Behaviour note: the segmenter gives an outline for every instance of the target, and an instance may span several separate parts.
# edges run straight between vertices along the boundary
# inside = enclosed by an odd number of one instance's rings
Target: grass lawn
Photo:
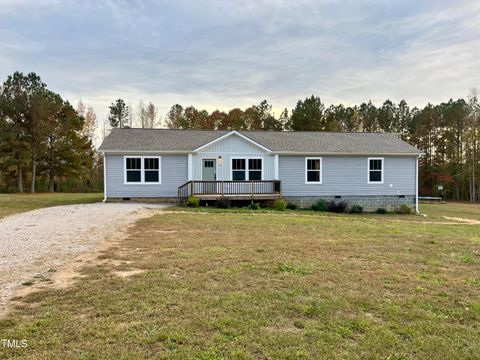
[[[89,203],[101,201],[103,198],[103,193],[44,193],[30,194],[26,193],[24,194],[0,194],[0,218],[13,214],[50,206],[63,205],[81,203]]]
[[[408,216],[395,213],[390,213],[381,215],[374,213],[364,213],[361,215],[354,215],[352,216],[358,217],[382,220],[396,220],[418,222],[451,222],[462,223],[460,219],[480,221],[480,205],[467,203],[453,202],[448,203],[428,204],[420,204],[420,213],[424,216],[417,216],[413,214]],[[201,207],[197,208],[190,208],[188,211],[204,213],[252,213],[252,210],[245,207],[241,208],[219,209],[212,207]],[[306,208],[301,210],[286,210],[284,214],[296,216],[301,215],[326,216],[330,218],[335,217],[340,217],[351,218],[352,215],[347,214],[333,214],[329,212],[317,212]],[[274,209],[262,208],[254,212],[264,214],[275,213]],[[186,208],[172,208],[172,210],[179,211],[184,211]]]
[[[129,236],[100,255],[101,262],[85,266],[76,284],[66,289],[52,289],[28,295],[7,319],[0,321],[0,339],[27,339],[28,349],[0,349],[0,356],[15,358],[130,359],[166,358],[179,359],[300,359],[304,358],[355,359],[480,359],[480,227],[476,225],[443,225],[411,222],[418,217],[405,216],[403,221],[387,217],[381,218],[359,215],[335,216],[288,216],[272,213],[251,214],[241,213],[170,212],[139,221],[129,232]]]
[[[451,202],[453,203],[439,204],[420,204],[420,212],[427,214],[429,218],[434,219],[440,219],[445,216],[455,218],[463,218],[476,220],[480,220],[480,204],[463,203],[459,203]]]

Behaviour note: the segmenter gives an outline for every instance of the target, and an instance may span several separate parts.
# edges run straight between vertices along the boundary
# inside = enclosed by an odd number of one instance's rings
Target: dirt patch
[[[475,225],[480,225],[480,221],[478,220],[462,218],[454,217],[443,216],[444,219],[449,220],[456,221],[464,224]]]
[[[152,233],[160,233],[164,234],[175,233],[179,232],[176,230],[151,230],[147,232]]]
[[[143,273],[147,270],[137,269],[132,269],[130,270],[126,270],[114,271],[113,274],[117,276],[122,278],[126,278],[134,275]]]

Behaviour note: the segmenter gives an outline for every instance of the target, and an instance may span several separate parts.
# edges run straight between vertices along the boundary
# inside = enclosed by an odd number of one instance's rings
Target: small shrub
[[[363,211],[363,207],[359,205],[352,205],[352,206],[349,212],[353,214],[355,214],[362,213]]]
[[[226,209],[231,207],[231,203],[230,200],[226,199],[218,199],[215,203],[215,205],[217,208]]]
[[[200,205],[200,200],[196,197],[194,195],[190,195],[187,199],[186,204],[188,207],[199,207]]]
[[[327,202],[324,200],[322,199],[317,202],[317,203],[312,205],[312,210],[317,211],[327,211]]]
[[[331,212],[339,213],[343,213],[347,212],[348,204],[346,201],[336,202],[332,201],[327,204],[327,210]]]
[[[261,204],[252,202],[246,207],[251,210],[256,210],[260,209],[260,205]]]
[[[378,208],[375,212],[378,214],[386,214],[387,212],[388,211],[384,208]]]
[[[287,207],[287,202],[285,200],[281,199],[277,199],[274,204],[274,209],[278,211],[285,211],[285,210]]]
[[[411,207],[406,204],[402,204],[404,205],[401,205],[398,212],[401,214],[403,214],[407,215],[412,213],[412,211]]]
[[[297,210],[297,208],[298,208],[296,204],[292,203],[289,202],[289,204],[288,202],[286,208],[290,210]]]

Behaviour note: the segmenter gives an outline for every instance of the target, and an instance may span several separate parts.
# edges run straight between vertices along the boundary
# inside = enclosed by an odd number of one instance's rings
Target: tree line
[[[43,191],[53,191],[57,190],[70,191],[96,190],[102,187],[98,169],[101,165],[101,161],[96,155],[92,142],[95,135],[96,117],[94,110],[80,102],[77,110],[58,94],[48,89],[46,85],[36,73],[24,74],[16,71],[13,75],[9,76],[0,88],[0,190],[24,192],[27,188],[30,192],[36,192],[38,187]]]
[[[451,100],[437,105],[429,104],[421,108],[411,107],[403,100],[398,103],[387,100],[380,106],[374,105],[371,101],[352,106],[346,106],[342,104],[326,106],[316,95],[298,101],[292,110],[285,109],[276,115],[267,99],[244,110],[237,108],[226,111],[215,110],[211,112],[191,106],[173,105],[162,120],[157,109],[151,102],[146,103],[140,102],[135,112],[122,99],[118,99],[110,105],[107,119],[111,127],[139,127],[146,128],[163,127],[185,129],[231,130],[390,132],[397,133],[402,139],[415,146],[426,154],[420,158],[420,195],[441,195],[448,199],[478,201],[480,191],[479,170],[480,108],[477,91],[473,88],[466,99]],[[0,191],[54,191],[71,191],[102,190],[102,162],[93,145],[98,128],[94,109],[80,101],[76,109],[58,94],[51,91],[37,74],[16,72],[0,86]]]
[[[425,155],[421,157],[419,163],[420,171],[419,190],[422,195],[442,196],[446,199],[479,201],[480,183],[477,175],[480,171],[479,159],[480,109],[477,90],[473,88],[466,99],[451,100],[440,104],[428,104],[422,108],[411,107],[403,100],[397,103],[387,100],[380,106],[375,106],[371,101],[352,106],[338,105],[325,106],[319,97],[313,96],[298,101],[296,105],[290,112],[286,108],[277,117],[272,110],[272,105],[265,100],[244,110],[235,108],[225,112],[218,110],[211,112],[197,109],[193,106],[184,107],[178,104],[173,105],[166,115],[164,125],[169,128],[185,129],[234,130],[310,131],[365,132],[394,132],[402,139],[420,149]]]

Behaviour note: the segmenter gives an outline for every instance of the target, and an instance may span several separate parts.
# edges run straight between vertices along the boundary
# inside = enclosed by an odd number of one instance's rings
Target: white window
[[[382,158],[368,158],[368,179],[367,179],[369,184],[381,184],[383,183],[383,179],[384,159]]]
[[[244,159],[232,159],[232,180],[239,180],[241,181],[246,180],[246,160]]]
[[[321,184],[322,182],[322,159],[321,157],[319,158],[305,158],[305,183],[308,184]]]
[[[262,159],[248,159],[248,179],[251,180],[262,180]]]
[[[161,184],[161,157],[139,156],[125,156],[125,167],[124,184]]]
[[[231,178],[236,181],[253,180],[263,180],[262,167],[263,163],[261,158],[252,158],[248,159],[242,158],[232,158],[232,174]]]
[[[138,157],[130,157],[125,159],[125,166],[126,170],[125,181],[129,183],[141,182],[141,174],[142,172],[141,167],[141,163],[142,159]]]

